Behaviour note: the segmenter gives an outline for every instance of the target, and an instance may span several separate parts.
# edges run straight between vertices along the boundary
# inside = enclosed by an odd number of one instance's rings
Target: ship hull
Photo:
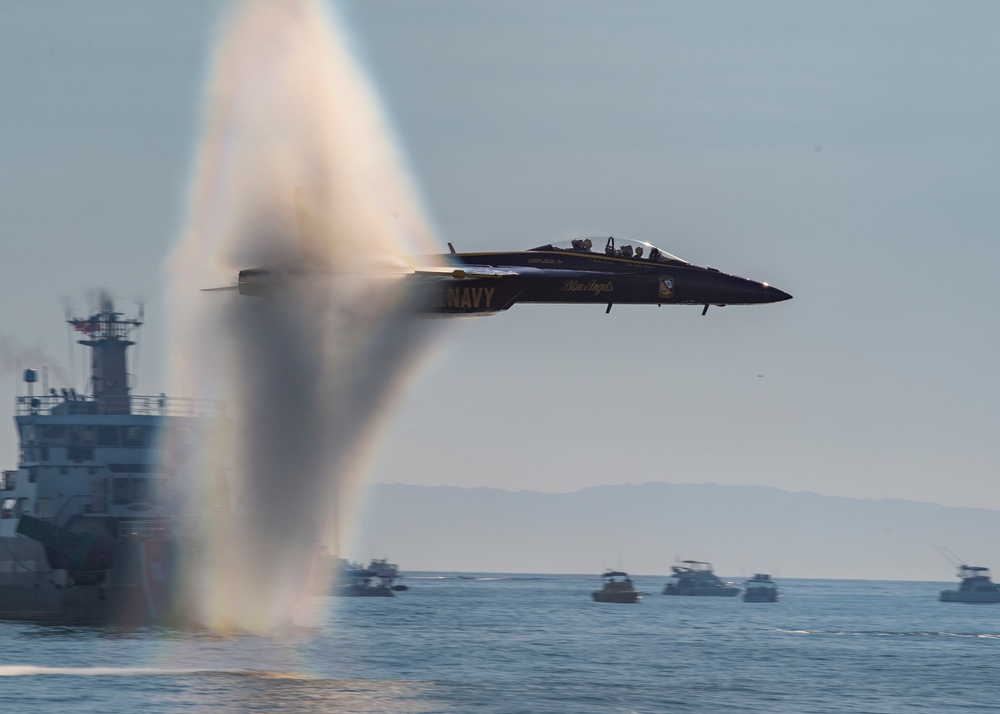
[[[1000,603],[1000,591],[986,592],[972,592],[950,591],[941,591],[939,599],[942,602],[953,602],[971,604],[983,604]]]
[[[701,587],[679,588],[672,586],[668,584],[664,589],[663,594],[675,596],[703,596],[726,597],[734,597],[740,593],[740,588],[716,587]]]
[[[2,538],[0,545],[0,619],[28,621],[112,625],[125,627],[180,623],[183,611],[174,600],[175,572],[174,544],[164,541],[117,541],[114,550],[114,565],[105,572],[78,579],[65,569],[50,569],[44,546],[25,538]]]
[[[333,588],[332,593],[334,596],[345,597],[394,597],[394,592],[388,587],[377,586],[375,587],[348,585],[340,585]]]
[[[768,591],[758,592],[754,590],[748,590],[744,593],[743,598],[744,602],[755,603],[773,603],[779,601],[779,594],[775,591]]]
[[[616,603],[638,603],[641,597],[641,593],[635,591],[629,592],[608,592],[596,591],[592,593],[592,597],[595,602]]]

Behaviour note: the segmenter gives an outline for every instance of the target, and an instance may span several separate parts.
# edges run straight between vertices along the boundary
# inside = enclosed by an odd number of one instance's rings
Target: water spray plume
[[[188,572],[199,621],[216,629],[267,630],[293,619],[305,601],[318,543],[333,546],[348,529],[351,493],[393,393],[424,353],[426,324],[406,315],[404,283],[374,269],[406,265],[406,256],[435,251],[433,236],[406,177],[372,90],[324,6],[308,0],[266,0],[237,4],[221,35],[207,92],[203,135],[196,162],[187,225],[169,263],[172,343],[172,388],[175,393],[222,399],[228,404],[229,426],[214,434],[202,434],[179,455],[180,440],[169,434],[167,452],[189,460],[192,479],[170,485],[187,500],[194,527]],[[272,301],[198,290],[231,282],[238,271],[249,266],[315,273]]]

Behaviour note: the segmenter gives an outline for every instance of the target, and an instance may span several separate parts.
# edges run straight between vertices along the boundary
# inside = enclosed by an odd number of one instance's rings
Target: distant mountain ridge
[[[650,482],[644,484],[599,486],[558,494],[484,488],[432,487],[401,484],[371,484],[366,487],[363,526],[356,542],[362,557],[385,555],[409,570],[559,573],[597,573],[610,566],[636,573],[667,575],[675,558],[713,561],[719,574],[731,578],[762,571],[785,577],[953,581],[953,569],[934,546],[945,546],[972,564],[1000,568],[1000,510],[952,507],[897,499],[868,500],[786,491],[770,487]]]

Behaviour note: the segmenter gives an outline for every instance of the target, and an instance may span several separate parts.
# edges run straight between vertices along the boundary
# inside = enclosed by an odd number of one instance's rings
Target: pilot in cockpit
[[[620,253],[621,257],[628,258],[632,257],[633,253],[633,249],[631,245],[623,245],[620,249]]]
[[[649,260],[654,262],[658,260],[660,253],[659,249],[655,248],[652,248],[649,256]]]
[[[641,259],[642,257],[643,251],[643,247],[638,245],[635,249],[635,258],[637,259]]]

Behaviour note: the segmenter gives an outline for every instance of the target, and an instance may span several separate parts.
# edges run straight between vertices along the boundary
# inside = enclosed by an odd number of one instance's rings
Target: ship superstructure
[[[96,314],[67,321],[83,338],[77,341],[90,349],[90,381],[86,395],[67,388],[39,389],[37,371],[27,368],[23,375],[27,394],[16,398],[15,421],[19,439],[18,469],[3,472],[0,493],[0,618],[136,623],[165,621],[178,605],[172,597],[177,588],[175,564],[180,520],[175,505],[160,487],[178,476],[176,463],[164,464],[161,438],[170,424],[172,434],[190,435],[219,423],[223,411],[217,402],[132,394],[126,360],[134,331],[142,325],[142,315],[130,318],[115,310],[110,298],[104,297]]]

